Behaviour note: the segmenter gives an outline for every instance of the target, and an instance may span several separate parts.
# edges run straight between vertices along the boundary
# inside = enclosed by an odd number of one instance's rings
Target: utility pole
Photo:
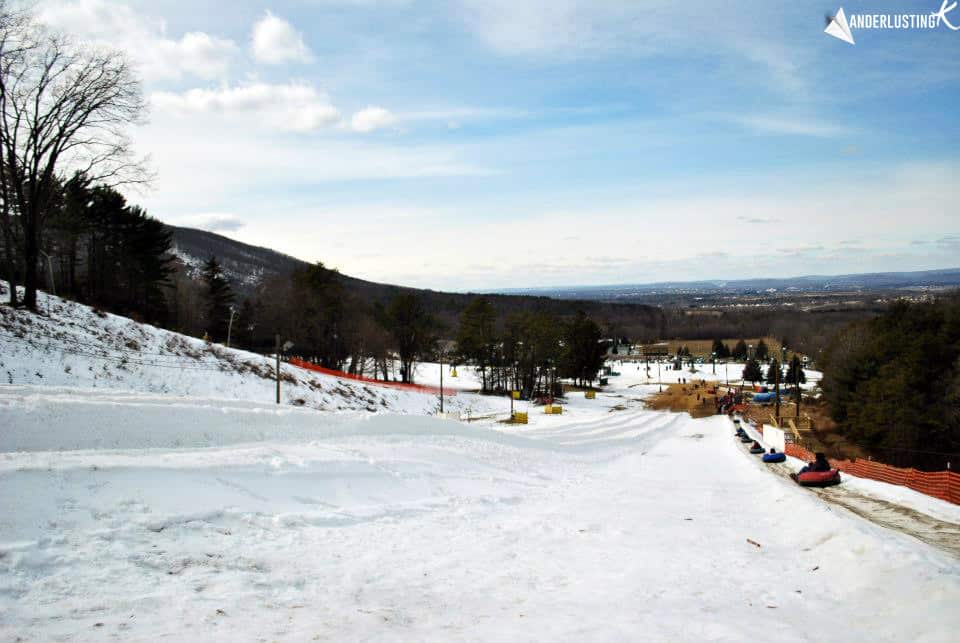
[[[440,375],[440,413],[442,414],[444,411],[444,401],[443,378],[443,351],[441,348],[438,352],[439,357]]]
[[[280,342],[280,335],[278,332],[275,336],[276,365],[276,404],[280,405],[280,353],[281,349]]]
[[[228,325],[228,335],[226,345],[227,349],[230,347],[232,331],[232,325],[235,315],[235,311],[236,311],[235,307],[231,305],[230,310],[230,315]]]
[[[781,424],[780,417],[780,369],[781,365],[778,361],[775,376],[775,416],[779,425]],[[773,365],[771,361],[771,368]]]
[[[662,381],[660,365],[660,361],[659,358],[657,362],[658,366],[658,374],[659,392],[662,392]]]
[[[795,357],[796,361],[795,368],[796,401],[796,423],[799,429],[800,414],[801,400],[802,399],[800,387],[800,372],[801,364],[799,358]]]

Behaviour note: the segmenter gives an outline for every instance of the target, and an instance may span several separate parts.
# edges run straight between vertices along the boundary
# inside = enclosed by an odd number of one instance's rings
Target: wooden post
[[[280,353],[281,349],[280,342],[280,334],[276,334],[275,337],[276,365],[276,404],[280,405]]]
[[[438,353],[439,358],[440,372],[440,413],[442,414],[444,411],[444,402],[443,379],[443,354],[441,349]]]

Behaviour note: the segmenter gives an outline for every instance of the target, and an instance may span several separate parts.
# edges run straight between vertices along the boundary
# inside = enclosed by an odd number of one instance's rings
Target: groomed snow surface
[[[573,394],[559,417],[520,401],[532,423],[513,427],[490,420],[463,423],[424,416],[436,408],[436,396],[380,389],[289,370],[282,405],[274,405],[268,358],[218,347],[47,297],[50,318],[0,309],[0,372],[9,383],[0,385],[0,640],[444,640],[616,640],[955,641],[960,624],[960,563],[954,555],[903,533],[878,526],[768,470],[743,449],[726,417],[702,419],[644,409],[642,398],[656,388],[626,364],[596,401]],[[878,483],[850,485],[953,524],[960,522],[960,507]],[[447,404],[479,414],[506,411],[510,401],[462,392]],[[460,368],[456,385],[471,389],[477,374]],[[439,365],[423,365],[422,381],[439,380]]]
[[[955,640],[960,623],[960,566],[955,558],[913,539],[875,526],[766,471],[743,452],[726,417],[701,420],[642,408],[643,386],[622,389],[593,401],[572,397],[565,416],[532,413],[529,427],[469,424],[408,415],[321,412],[262,404],[77,390],[0,386],[0,632],[2,639],[340,640]]]

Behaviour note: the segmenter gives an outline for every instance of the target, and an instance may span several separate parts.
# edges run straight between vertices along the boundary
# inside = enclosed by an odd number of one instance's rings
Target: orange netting
[[[440,388],[436,387],[398,382],[385,381],[323,367],[311,363],[297,358],[289,358],[288,363],[294,366],[338,378],[351,380],[373,385],[431,394],[440,394]],[[456,395],[456,390],[444,388],[443,393],[450,396]]]
[[[868,460],[858,459],[856,460],[830,460],[832,466],[854,476],[907,487],[924,494],[956,504],[960,504],[960,474],[948,470],[936,472],[925,472],[910,468],[900,468]],[[788,443],[785,450],[787,455],[808,461],[814,460],[815,455],[800,445]]]

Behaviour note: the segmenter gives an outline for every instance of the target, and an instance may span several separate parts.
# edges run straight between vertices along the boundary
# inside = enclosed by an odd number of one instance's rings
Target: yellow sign
[[[456,368],[452,368],[450,373],[451,377],[455,378],[458,377],[457,371]]]
[[[587,390],[586,392],[585,390],[585,398],[588,399],[596,399],[596,391],[591,390]]]
[[[512,395],[513,399],[518,400],[520,399],[520,391],[512,391]]]
[[[559,405],[546,405],[544,408],[546,414],[563,414],[563,407]]]

